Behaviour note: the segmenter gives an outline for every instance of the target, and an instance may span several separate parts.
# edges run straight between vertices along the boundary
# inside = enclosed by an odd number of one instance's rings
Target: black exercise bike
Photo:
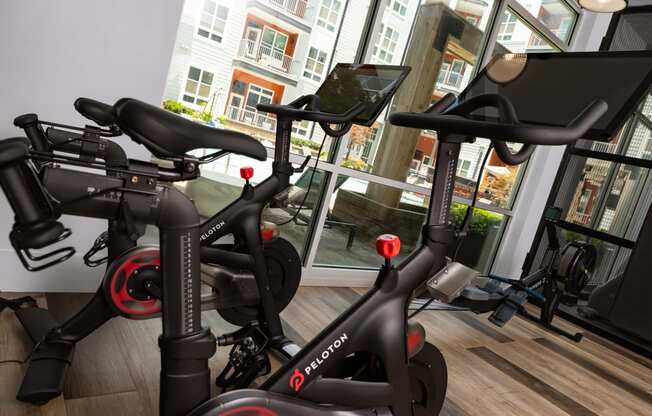
[[[422,113],[393,113],[389,119],[392,124],[413,128],[437,130],[439,142],[434,182],[426,222],[422,229],[422,244],[396,267],[391,260],[398,252],[401,243],[395,236],[380,236],[376,249],[386,259],[372,288],[287,362],[258,389],[231,391],[210,400],[210,379],[208,360],[216,350],[215,339],[209,330],[201,327],[200,274],[200,226],[197,211],[189,199],[173,188],[157,183],[154,192],[138,195],[149,202],[148,223],[159,226],[161,250],[162,311],[160,413],[167,415],[242,415],[246,414],[356,416],[369,415],[435,415],[444,403],[447,380],[445,361],[437,348],[425,341],[425,330],[407,319],[408,304],[415,290],[448,268],[446,253],[457,237],[449,219],[456,166],[461,144],[479,136],[491,139],[500,158],[509,165],[523,163],[531,155],[535,145],[564,145],[596,131],[609,135],[620,126],[649,85],[652,74],[649,59],[643,77],[646,89],[630,88],[642,76],[635,64],[619,55],[617,67],[625,72],[624,77],[612,77],[608,70],[600,72],[605,86],[620,86],[618,97],[608,96],[609,103],[581,95],[585,73],[562,90],[540,89],[541,100],[563,92],[558,110],[564,112],[556,124],[550,123],[545,114],[530,111],[537,102],[523,92],[533,85],[547,85],[556,80],[554,71],[560,60],[596,58],[596,54],[568,54],[557,60],[555,54],[527,54],[527,64],[514,82],[495,83],[485,68],[458,100],[449,95]],[[40,160],[20,138],[0,142],[0,183],[16,214],[15,233],[62,228],[43,185],[30,165],[29,160]],[[321,110],[331,104],[309,96],[288,106],[260,105],[261,110],[277,114],[279,123],[306,120],[327,123],[335,118],[346,129],[361,112],[360,97],[381,95],[379,91],[365,88],[364,76],[351,76],[345,92],[365,92],[346,96],[348,111],[334,115]],[[428,283],[457,304],[462,304],[477,312],[497,312],[514,299],[528,295],[518,287],[508,288],[478,301],[464,296],[465,290],[474,281],[465,273],[450,273],[454,278]],[[78,204],[79,214],[100,218],[114,218],[120,214],[120,203],[112,209],[94,210],[94,194]],[[134,119],[127,113],[118,113],[118,125],[127,132]],[[505,143],[506,139],[525,144],[515,155]],[[89,178],[84,172],[75,183],[85,190]],[[154,122],[164,115],[151,113],[139,122]],[[522,123],[516,115],[521,109],[528,121]],[[101,183],[107,176],[95,174],[92,179]],[[618,84],[623,78],[635,82],[626,86]],[[489,71],[502,58],[498,57],[487,66]],[[572,118],[578,106],[587,106]],[[41,238],[40,248],[51,242]],[[544,120],[529,117],[542,115]]]

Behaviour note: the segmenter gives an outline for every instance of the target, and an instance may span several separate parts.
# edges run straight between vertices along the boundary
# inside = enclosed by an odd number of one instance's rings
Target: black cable
[[[431,298],[417,309],[415,311],[408,315],[408,319],[410,319],[417,315],[419,313],[426,309],[435,299],[433,298]]]
[[[479,191],[480,184],[482,180],[482,175],[486,166],[490,154],[493,148],[493,143],[490,143],[486,153],[483,158],[479,173],[478,180],[476,183],[471,203],[467,209],[461,225],[460,224],[459,233],[460,236],[455,249],[452,260],[455,261],[463,244],[464,238],[465,238],[470,221],[473,215],[473,212],[475,208]]]
[[[289,220],[280,223],[276,223],[275,226],[280,226],[285,225],[295,220],[300,212],[303,208],[305,203],[306,202],[313,183],[314,176],[317,169],[318,164],[321,153],[327,137],[325,134],[320,146],[318,152],[311,174],[309,182],[308,187],[301,203],[296,211]]]

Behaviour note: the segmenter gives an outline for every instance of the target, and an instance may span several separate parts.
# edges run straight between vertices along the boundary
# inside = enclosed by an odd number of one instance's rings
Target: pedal
[[[218,338],[223,340],[219,345],[225,345],[224,341],[229,340],[233,346],[229,354],[229,362],[216,379],[216,385],[221,388],[223,392],[249,387],[256,378],[269,374],[271,370],[271,364],[267,352],[269,340],[257,325],[251,325],[235,332]]]

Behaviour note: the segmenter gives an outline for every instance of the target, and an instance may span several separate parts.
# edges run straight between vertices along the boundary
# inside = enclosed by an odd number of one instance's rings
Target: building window
[[[246,101],[246,105],[247,109],[252,111],[256,111],[256,105],[260,103],[267,104],[271,103],[274,95],[274,92],[258,86],[254,84],[250,84],[249,88]]]
[[[390,6],[393,12],[403,17],[405,17],[407,12],[407,6],[409,2],[409,0],[393,0]]]
[[[506,11],[504,16],[500,23],[497,35],[497,41],[507,41],[511,40],[515,30],[517,21],[517,17],[512,12]]]
[[[460,159],[459,162],[457,169],[457,176],[463,177],[469,179],[469,173],[471,165],[471,161],[467,160],[464,160]]]
[[[312,123],[306,120],[303,120],[299,122],[294,122],[292,128],[292,133],[302,137],[307,137],[310,129],[311,124]]]
[[[200,18],[199,27],[197,31],[198,35],[219,43],[222,41],[228,15],[228,8],[224,6],[216,4],[215,0],[206,0],[204,4],[204,8]]]
[[[398,31],[388,26],[381,24],[381,29],[380,31],[381,35],[378,43],[374,48],[374,56],[376,60],[382,63],[391,64],[393,60],[398,40]]]
[[[303,74],[303,76],[314,81],[321,81],[322,76],[324,72],[327,57],[327,53],[318,49],[314,47],[310,47]]]
[[[182,99],[183,101],[201,106],[205,105],[209,99],[211,87],[213,80],[213,73],[190,66]]]
[[[332,32],[334,32],[336,27],[338,18],[342,8],[342,0],[323,0],[320,6],[319,12],[317,20],[317,26],[323,27]]]
[[[438,76],[438,83],[457,89],[461,88],[461,86],[465,70],[466,65],[464,61],[455,58],[452,62],[443,62],[441,66],[440,72]]]

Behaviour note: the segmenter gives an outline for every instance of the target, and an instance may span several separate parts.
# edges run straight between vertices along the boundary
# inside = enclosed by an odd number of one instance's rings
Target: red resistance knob
[[[389,234],[384,234],[377,237],[376,242],[376,249],[378,254],[386,259],[390,259],[398,255],[400,251],[400,240],[398,236]]]
[[[276,237],[278,237],[280,233],[278,229],[275,224],[267,223],[263,223],[265,224],[261,224],[260,231],[261,229],[261,237],[263,241],[269,241]]]
[[[249,167],[248,165],[248,167],[244,167],[240,168],[240,174],[241,178],[246,180],[247,181],[252,178],[254,174],[254,170],[253,167]]]

